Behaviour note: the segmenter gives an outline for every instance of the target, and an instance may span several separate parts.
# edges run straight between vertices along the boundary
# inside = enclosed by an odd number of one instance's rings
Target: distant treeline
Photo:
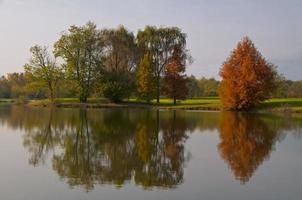
[[[291,80],[287,80],[284,76],[280,75],[278,75],[275,81],[276,83],[276,88],[273,94],[274,97],[284,98],[289,97],[302,97],[302,80],[295,81]]]
[[[48,97],[48,92],[46,88],[35,85],[34,81],[24,75],[24,73],[10,73],[0,78],[0,98],[17,98],[20,96],[25,96],[30,99],[42,99]],[[214,96],[218,96],[218,92],[220,81],[213,78],[197,78],[192,75],[187,78],[187,82],[188,94],[187,98],[194,98]],[[302,80],[296,81],[291,80],[287,80],[283,77],[280,76],[276,83],[277,86],[276,89],[272,95],[272,97],[284,98],[289,97],[302,97]],[[57,93],[56,96],[60,98],[76,98],[78,93],[74,87],[71,81],[65,80],[60,80],[61,84],[57,89]],[[98,94],[92,94],[92,97],[98,97]],[[136,93],[134,91],[133,95]]]
[[[188,88],[188,98],[208,97],[209,96],[218,96],[219,87],[221,82],[213,78],[207,78],[203,77],[199,79],[192,75],[193,76],[189,76],[187,80],[188,80],[187,84]],[[290,80],[286,79],[285,77],[279,74],[276,74],[275,83],[275,88],[273,92],[272,90],[271,97],[274,98],[295,98],[302,97],[302,80],[296,80],[298,81]]]
[[[220,82],[221,81],[216,80],[213,78],[207,78],[203,77],[199,79],[192,75],[187,78],[188,96],[188,98],[209,97],[207,96],[218,96],[218,90]]]
[[[24,96],[29,99],[43,99],[48,97],[48,89],[37,84],[23,73],[10,73],[0,78],[0,98],[17,98],[20,96]],[[186,85],[188,89],[188,93],[187,98],[193,98],[213,96],[217,96],[217,93],[220,81],[213,78],[207,78],[203,77],[201,78],[197,78],[192,75],[186,78]],[[61,98],[76,98],[78,94],[71,81],[66,80],[62,79],[64,80],[60,80],[60,87],[58,87],[56,93],[56,97]],[[98,94],[92,94],[91,97],[98,97]],[[135,97],[135,90],[133,94]]]
[[[48,97],[47,89],[38,85],[36,86],[32,80],[24,75],[24,73],[11,73],[0,78],[0,98],[17,98],[20,96],[25,96],[30,99],[42,99]],[[213,78],[197,78],[192,75],[186,78],[187,82],[186,83],[188,89],[188,93],[187,98],[193,98],[213,96],[218,96],[218,92],[220,81]],[[272,97],[302,97],[302,81],[297,81],[287,80],[283,77],[280,77],[276,82],[277,87],[275,91],[272,95]],[[77,91],[69,80],[60,80],[61,83],[57,90],[56,96],[62,98],[77,98]],[[96,94],[92,97],[97,97],[98,95]]]

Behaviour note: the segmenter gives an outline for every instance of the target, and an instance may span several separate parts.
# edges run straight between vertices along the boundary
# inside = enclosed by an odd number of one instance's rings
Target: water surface
[[[302,199],[302,116],[279,116],[267,114],[251,114],[223,112],[152,111],[131,109],[102,109],[96,110],[64,109],[28,108],[13,106],[0,106],[0,152],[1,164],[0,195],[1,199],[47,199],[110,199],[114,200],[159,199],[172,200],[223,199],[227,200],[252,199],[278,200],[289,199]]]

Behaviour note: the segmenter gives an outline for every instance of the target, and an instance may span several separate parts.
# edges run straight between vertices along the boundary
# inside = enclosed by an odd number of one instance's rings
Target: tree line
[[[148,102],[154,99],[159,103],[160,97],[164,96],[173,99],[175,105],[177,99],[193,98],[205,96],[215,96],[219,95],[225,108],[238,110],[247,109],[270,97],[302,97],[302,82],[287,80],[277,72],[276,67],[262,56],[248,37],[242,39],[221,67],[219,74],[223,80],[219,81],[205,78],[198,79],[193,76],[187,77],[185,73],[187,64],[193,62],[186,45],[187,36],[177,27],[165,27],[147,26],[142,30],[138,30],[136,35],[123,26],[113,29],[98,29],[94,23],[89,22],[82,26],[70,26],[68,30],[62,33],[59,39],[54,43],[52,52],[45,46],[35,45],[30,48],[31,57],[24,67],[24,72],[9,74],[0,78],[0,98],[15,98],[19,97],[30,98],[49,98],[53,103],[56,97],[77,97],[82,102],[87,102],[87,97],[105,97],[114,102],[119,102],[126,98],[135,97]]]
[[[20,96],[25,96],[31,99],[42,99],[48,97],[47,90],[39,84],[34,82],[31,77],[27,77],[22,73],[9,73],[5,76],[0,77],[0,98],[17,98]],[[187,98],[198,98],[203,97],[218,96],[218,90],[220,85],[220,81],[216,79],[203,77],[201,78],[197,78],[193,75],[187,77],[187,83],[188,93]],[[272,98],[291,98],[302,97],[302,81],[300,80],[295,81],[286,79],[283,75],[279,75],[276,79],[276,88],[271,95]],[[56,87],[56,97],[66,98],[77,97],[77,93],[73,87],[70,81],[62,79],[58,81],[60,81],[60,87]],[[140,95],[147,95],[150,93],[146,92],[145,94],[143,93]],[[150,82],[150,84],[154,84],[154,82]],[[93,97],[96,94],[92,94]]]
[[[14,73],[1,78],[1,96],[8,98],[23,95],[30,98],[39,98],[48,97],[52,102],[57,97],[62,97],[77,96],[81,102],[86,102],[88,97],[95,96],[103,96],[115,102],[118,102],[131,96],[135,96],[148,102],[152,99],[156,98],[158,103],[161,95],[165,95],[174,99],[181,99],[186,97],[188,91],[187,87],[185,71],[187,62],[190,62],[191,58],[186,47],[186,34],[176,27],[163,27],[147,26],[142,30],[138,30],[136,35],[122,26],[115,29],[105,29],[99,30],[94,23],[89,22],[83,26],[72,26],[66,31],[62,33],[60,37],[55,43],[51,53],[46,46],[36,45],[30,48],[31,57],[29,62],[24,65],[24,73]]]

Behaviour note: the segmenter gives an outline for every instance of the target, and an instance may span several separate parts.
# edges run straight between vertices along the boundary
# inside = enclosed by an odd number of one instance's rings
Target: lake
[[[160,111],[136,109],[69,109],[27,108],[15,106],[3,105],[0,108],[0,155],[1,161],[0,198],[7,200],[23,199],[34,200],[52,200],[56,199],[69,200],[81,199],[132,200],[150,199],[171,200],[198,200],[202,199],[247,200],[263,199],[268,200],[299,200],[302,195],[302,116],[281,116],[269,114],[255,114],[224,112]]]

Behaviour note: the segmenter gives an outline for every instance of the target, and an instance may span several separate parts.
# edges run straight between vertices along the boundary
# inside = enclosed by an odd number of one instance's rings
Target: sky
[[[0,0],[0,75],[23,70],[23,65],[30,59],[29,48],[36,44],[49,46],[50,50],[63,31],[67,30],[70,25],[83,25],[90,20],[96,23],[99,29],[106,28],[114,28],[122,24],[135,33],[146,25],[167,26],[176,26],[182,29],[187,35],[187,47],[195,61],[187,69],[187,74],[192,75],[219,78],[218,72],[224,60],[229,56],[231,51],[244,36],[249,36],[266,59],[278,66],[278,71],[283,74],[289,79],[296,80],[302,80],[302,0]]]

